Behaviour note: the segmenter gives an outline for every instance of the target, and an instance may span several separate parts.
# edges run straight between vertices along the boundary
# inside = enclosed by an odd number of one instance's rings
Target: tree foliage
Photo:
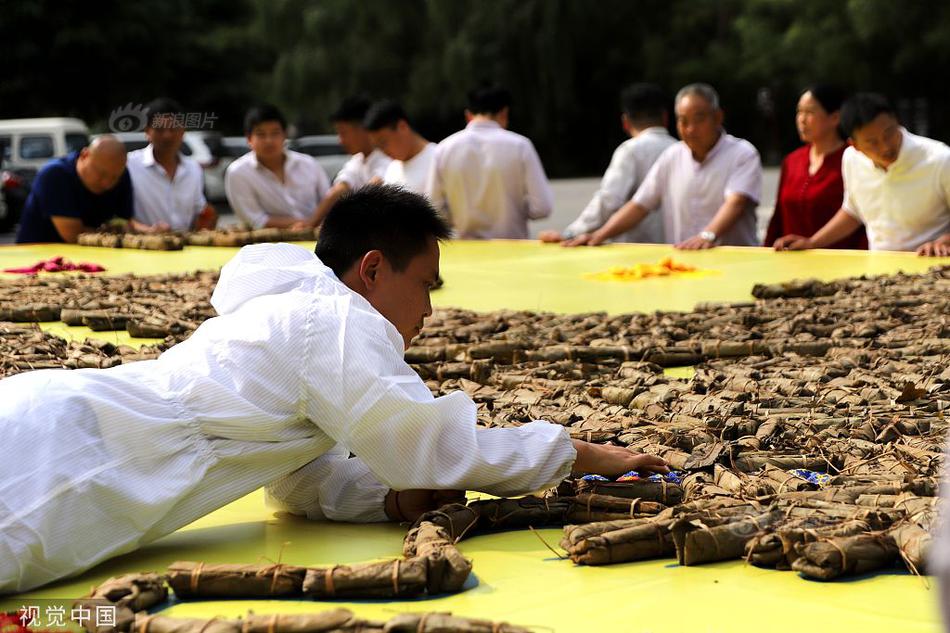
[[[1,0],[0,40],[8,73],[0,85],[0,116],[78,115],[100,126],[114,107],[168,93],[191,109],[219,113],[224,132],[239,133],[242,112],[253,102],[269,100],[284,108],[301,133],[329,132],[328,115],[344,96],[358,92],[401,99],[423,134],[436,141],[462,126],[466,90],[481,78],[499,81],[513,90],[512,128],[532,137],[552,175],[599,173],[620,139],[618,92],[632,81],[653,81],[673,93],[688,81],[707,81],[720,90],[730,132],[751,139],[772,162],[797,144],[792,115],[799,90],[815,81],[835,81],[850,90],[881,90],[896,99],[909,126],[936,137],[950,137],[949,85],[941,79],[950,58],[950,3],[887,0],[547,0],[140,0],[134,4],[109,0],[95,3]]]

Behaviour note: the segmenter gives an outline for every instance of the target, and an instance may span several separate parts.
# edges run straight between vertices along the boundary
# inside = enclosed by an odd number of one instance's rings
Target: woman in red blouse
[[[796,123],[800,138],[806,144],[790,153],[782,162],[776,206],[766,234],[765,245],[772,246],[779,237],[789,234],[812,236],[841,208],[843,198],[843,184],[841,172],[841,160],[846,144],[839,130],[839,111],[845,95],[832,86],[817,84],[802,92],[797,106]],[[867,240],[863,227],[849,236],[829,248],[867,249]]]

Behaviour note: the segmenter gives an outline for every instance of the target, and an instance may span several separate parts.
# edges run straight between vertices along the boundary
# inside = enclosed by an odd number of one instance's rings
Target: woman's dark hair
[[[397,186],[387,185],[367,185],[341,198],[328,213],[321,227],[315,253],[339,278],[368,252],[374,250],[381,251],[395,271],[404,271],[413,258],[426,250],[429,238],[443,240],[451,237],[451,227],[424,197]]]
[[[837,86],[833,84],[823,83],[817,83],[809,86],[802,90],[799,96],[800,97],[807,92],[811,94],[815,99],[828,114],[832,114],[840,110],[847,96],[847,94]]]
[[[800,93],[799,98],[806,93],[810,93],[826,113],[830,115],[840,111],[847,95],[840,87],[834,84],[824,83],[816,83],[807,87]],[[843,140],[848,137],[843,128],[839,119],[839,123],[836,128],[836,132],[839,138]]]

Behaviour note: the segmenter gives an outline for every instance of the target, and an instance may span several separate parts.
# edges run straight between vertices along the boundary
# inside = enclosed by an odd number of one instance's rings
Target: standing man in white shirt
[[[318,227],[339,198],[348,192],[357,190],[365,185],[382,183],[387,169],[392,159],[373,145],[371,138],[363,123],[371,104],[367,97],[360,95],[345,98],[337,110],[331,116],[331,120],[343,148],[351,157],[335,177],[333,185],[318,206],[314,215],[308,225],[312,227]]]
[[[666,241],[681,249],[707,249],[718,245],[757,246],[755,208],[761,193],[762,168],[758,152],[751,143],[728,134],[722,126],[724,116],[717,93],[709,84],[698,83],[684,86],[674,99],[677,128],[682,140],[671,146],[658,158],[633,198],[611,217],[602,228],[567,241],[567,245],[598,245],[636,227],[650,213],[662,207]]]
[[[853,143],[842,155],[842,173],[844,184],[844,196],[841,209],[811,238],[795,235],[781,236],[774,244],[776,250],[799,250],[825,247],[851,234],[863,224],[866,228],[870,250],[913,251],[925,256],[950,256],[950,148],[941,142],[912,134],[900,126],[895,110],[884,96],[873,93],[858,93],[846,102],[841,108],[841,126]]]
[[[26,590],[80,572],[108,558],[137,549],[265,485],[269,499],[292,512],[313,518],[364,522],[414,519],[454,491],[472,489],[506,497],[555,486],[572,472],[617,475],[630,471],[669,472],[664,460],[624,448],[576,441],[559,424],[537,421],[515,428],[477,427],[475,403],[461,390],[436,399],[403,355],[431,312],[430,291],[439,274],[440,244],[451,229],[422,196],[389,186],[368,186],[342,199],[327,215],[315,253],[290,244],[264,244],[246,247],[223,268],[211,301],[218,315],[158,358],[101,370],[38,370],[0,380],[0,434],[10,446],[29,446],[31,450],[9,451],[0,464],[0,594]]]
[[[400,185],[413,192],[424,195],[427,180],[436,148],[436,144],[427,140],[413,129],[404,110],[397,102],[390,100],[383,100],[371,106],[364,120],[364,125],[374,145],[392,159],[385,172],[383,180],[386,184]]]
[[[677,141],[668,132],[667,96],[655,84],[639,83],[628,87],[621,93],[621,125],[630,138],[616,149],[598,190],[576,220],[563,231],[543,231],[538,235],[542,242],[560,242],[599,229],[625,203],[631,199],[659,155]],[[636,228],[615,237],[611,241],[639,243],[664,243],[662,214],[649,214]]]
[[[181,153],[185,130],[184,123],[184,111],[178,103],[168,98],[157,98],[146,106],[147,115],[145,133],[149,143],[146,147],[129,153],[127,165],[132,181],[134,217],[137,221],[167,230],[182,231],[196,229],[213,229],[217,221],[217,213],[204,196],[202,167],[194,160]]]
[[[317,206],[329,190],[329,180],[324,170],[312,157],[285,148],[286,134],[286,119],[274,105],[263,105],[250,109],[245,118],[245,131],[251,151],[230,164],[225,175],[225,188],[228,201],[235,214],[246,224],[255,229],[266,227],[284,228],[304,225],[314,216]]]
[[[446,138],[438,145],[427,187],[429,197],[436,209],[447,214],[455,228],[457,236],[464,239],[528,238],[528,221],[549,217],[553,208],[553,193],[536,150],[528,138],[507,130],[512,96],[504,87],[480,86],[469,93],[465,115],[467,122],[466,128]]]

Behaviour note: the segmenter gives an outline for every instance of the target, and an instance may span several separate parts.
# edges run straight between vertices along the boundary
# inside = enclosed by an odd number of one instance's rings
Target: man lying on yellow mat
[[[451,230],[424,198],[397,188],[369,185],[339,202],[326,217],[315,255],[290,244],[248,246],[224,267],[211,301],[219,315],[159,358],[103,370],[41,370],[0,380],[0,429],[6,451],[0,463],[0,592],[23,591],[75,573],[159,538],[267,484],[268,498],[287,510],[316,519],[365,522],[412,518],[442,501],[468,489],[499,495],[518,495],[555,485],[573,471],[615,475],[631,470],[667,472],[664,460],[619,448],[572,441],[563,426],[541,422],[505,429],[476,427],[476,406],[462,391],[435,399],[419,376],[404,362],[403,352],[431,312],[429,293],[439,274],[439,243]]]

